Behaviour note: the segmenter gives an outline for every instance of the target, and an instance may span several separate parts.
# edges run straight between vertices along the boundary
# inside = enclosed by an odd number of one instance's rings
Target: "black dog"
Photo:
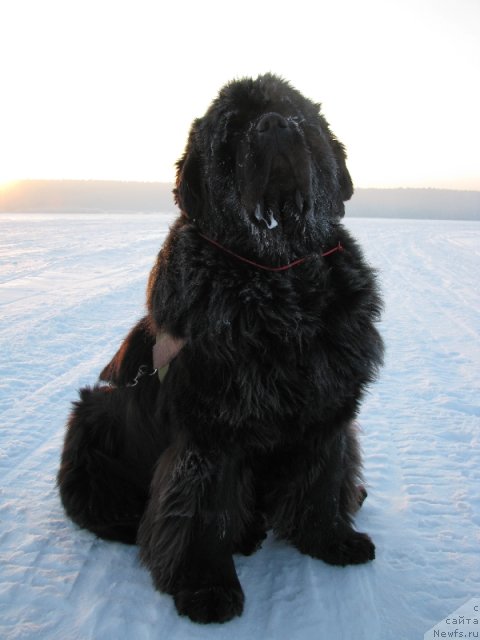
[[[381,307],[375,279],[360,250],[340,222],[353,191],[343,148],[314,104],[281,79],[269,74],[253,79],[237,80],[224,87],[203,118],[193,123],[185,153],[179,162],[175,195],[181,212],[158,256],[148,284],[148,315],[134,327],[100,377],[113,385],[83,389],[68,424],[58,481],[65,510],[74,521],[100,536],[140,545],[142,561],[150,570],[157,589],[173,594],[178,611],[199,622],[225,621],[242,612],[244,598],[231,554],[254,552],[269,528],[303,552],[337,566],[373,560],[375,547],[368,536],[352,529],[352,517],[360,502],[361,465],[354,423],[364,389],[375,377],[382,358],[382,342],[375,327]],[[156,365],[171,364],[161,384],[157,376],[145,376],[129,387],[141,364],[153,370],[152,350],[156,341]]]

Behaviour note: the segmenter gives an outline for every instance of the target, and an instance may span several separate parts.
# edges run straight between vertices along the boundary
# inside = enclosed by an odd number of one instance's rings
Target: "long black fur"
[[[141,559],[151,572],[156,588],[173,595],[178,611],[198,622],[225,621],[242,612],[244,598],[231,554],[254,552],[270,529],[302,552],[340,566],[374,559],[374,546],[369,537],[352,529],[353,516],[361,500],[361,462],[354,423],[365,388],[374,380],[382,360],[382,342],[375,327],[382,307],[375,279],[358,246],[341,224],[345,202],[354,192],[346,166],[344,148],[333,135],[317,104],[311,103],[282,79],[269,75],[235,81],[224,87],[203,118],[194,121],[185,152],[179,162],[175,195],[181,212],[160,252],[149,279],[146,316],[132,330],[100,378],[116,385],[83,389],[69,419],[58,479],[61,497],[68,516],[101,537],[139,544]],[[127,387],[141,364],[152,365],[152,348],[159,330],[186,341],[161,384],[155,377],[144,377],[136,387]],[[209,243],[200,233],[251,260],[276,267],[308,255],[307,261],[283,272],[269,272],[244,263]],[[340,242],[345,251],[321,256]]]

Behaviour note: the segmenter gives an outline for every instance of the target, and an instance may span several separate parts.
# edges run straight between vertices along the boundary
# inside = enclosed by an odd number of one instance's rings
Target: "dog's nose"
[[[274,112],[270,112],[262,116],[258,122],[256,126],[258,132],[261,133],[272,132],[276,130],[285,129],[289,126],[285,118],[279,114]]]

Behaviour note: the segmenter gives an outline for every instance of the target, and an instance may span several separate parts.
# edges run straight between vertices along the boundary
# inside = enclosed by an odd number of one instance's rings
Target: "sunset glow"
[[[172,181],[175,161],[182,153],[191,121],[202,114],[220,87],[231,78],[272,71],[285,77],[305,95],[323,104],[323,112],[348,150],[350,171],[357,187],[411,186],[480,189],[479,145],[480,87],[476,79],[480,62],[480,4],[475,0],[364,0],[340,0],[327,6],[300,0],[294,6],[284,1],[259,3],[246,0],[233,17],[219,0],[166,5],[146,0],[130,3],[88,0],[75,4],[54,0],[8,0],[0,6],[3,98],[0,107],[0,183],[22,178],[58,178]]]

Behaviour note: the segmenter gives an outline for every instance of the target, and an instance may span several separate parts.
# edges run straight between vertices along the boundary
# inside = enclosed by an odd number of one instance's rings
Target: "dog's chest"
[[[286,406],[295,414],[306,404],[322,395],[323,379],[331,377],[328,372],[331,367],[329,340],[323,339],[329,332],[330,323],[328,312],[331,297],[325,277],[318,277],[315,281],[289,277],[266,278],[258,277],[234,283],[229,287],[224,286],[218,296],[213,293],[207,315],[210,325],[206,339],[212,378],[216,381],[214,391],[230,406],[241,400],[257,414],[264,412],[270,416],[277,411],[284,412]]]
[[[209,318],[209,333],[214,336],[223,336],[228,346],[238,345],[238,349],[248,349],[249,345],[262,351],[267,348],[288,349],[294,344],[300,345],[317,333],[325,323],[332,294],[329,289],[328,274],[320,272],[314,277],[303,278],[296,274],[255,274],[241,278],[229,280],[227,287],[224,282],[217,287],[213,285],[206,316]]]
[[[181,366],[174,382],[181,387],[182,398],[188,398],[185,406],[198,406],[200,415],[207,415],[215,423],[230,426],[235,433],[261,425],[261,433],[268,432],[270,439],[283,437],[293,423],[297,425],[328,418],[344,400],[354,394],[358,376],[362,372],[365,350],[361,347],[368,342],[368,323],[362,322],[362,312],[355,300],[350,287],[329,267],[315,271],[304,266],[294,274],[279,274],[269,278],[257,274],[211,280],[203,289],[201,299],[191,326],[193,339],[178,356]]]

